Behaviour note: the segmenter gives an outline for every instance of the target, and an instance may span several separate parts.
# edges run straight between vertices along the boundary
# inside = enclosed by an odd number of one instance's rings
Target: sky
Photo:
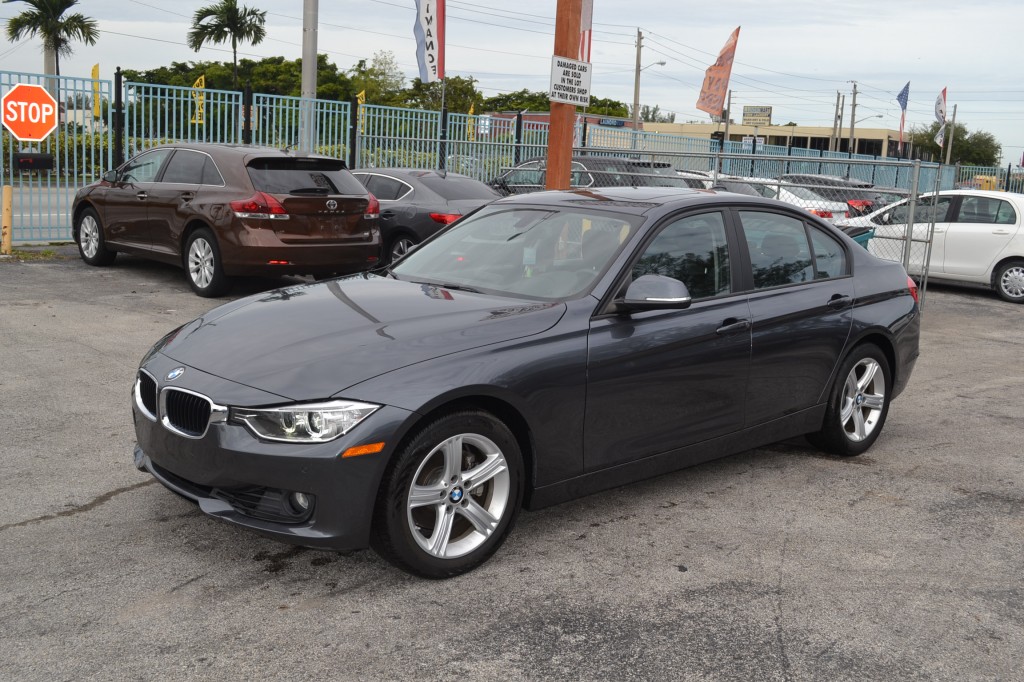
[[[848,126],[853,82],[857,83],[857,128],[899,128],[900,111],[895,94],[910,81],[907,127],[931,125],[936,95],[946,86],[949,116],[957,105],[957,124],[992,133],[1003,147],[1003,163],[1019,163],[1024,152],[1024,81],[1019,32],[1024,23],[1024,0],[847,0],[829,3],[824,0],[731,0],[727,3],[656,0],[594,0],[592,96],[633,103],[636,29],[644,32],[640,102],[676,114],[676,122],[709,121],[695,106],[705,71],[736,26],[741,28],[731,82],[735,120],[744,105],[773,106],[773,123],[832,126],[837,92],[847,95],[844,125]],[[447,0],[447,75],[475,78],[485,97],[518,90],[547,91],[557,0],[518,0],[514,3]],[[111,79],[115,66],[143,70],[181,61],[206,60],[231,61],[230,46],[207,46],[196,54],[184,44],[193,12],[213,0],[80,0],[77,10],[97,21],[102,35],[95,46],[77,45],[71,59],[62,60],[62,75],[87,77],[94,63],[100,63],[102,77]],[[343,70],[379,51],[391,51],[408,78],[415,78],[414,0],[331,0],[319,3],[318,49]],[[267,11],[267,39],[257,46],[240,45],[239,58],[301,57],[303,0],[241,0],[241,4]],[[42,72],[40,41],[7,42],[0,46],[0,71]],[[0,22],[18,14],[18,1],[0,5]]]

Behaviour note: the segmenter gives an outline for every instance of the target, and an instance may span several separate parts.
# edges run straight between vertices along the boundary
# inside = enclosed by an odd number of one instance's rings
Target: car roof
[[[491,205],[503,205],[514,204],[570,207],[588,205],[592,208],[615,210],[642,215],[652,210],[669,206],[673,208],[683,208],[705,204],[718,205],[725,203],[732,204],[746,203],[776,208],[783,204],[774,200],[722,191],[676,187],[605,187],[586,190],[565,190],[543,191],[505,197]]]
[[[444,179],[448,178],[474,180],[471,176],[454,172],[431,169],[395,168],[359,168],[351,171],[354,173],[363,173],[388,175],[405,178],[410,178],[417,179],[434,176]]]

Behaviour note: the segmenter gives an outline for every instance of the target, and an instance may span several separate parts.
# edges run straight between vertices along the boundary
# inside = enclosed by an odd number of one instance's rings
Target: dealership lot
[[[823,456],[801,441],[783,443],[534,513],[524,513],[505,547],[480,570],[446,582],[421,581],[392,568],[370,551],[342,556],[285,546],[216,522],[134,469],[128,391],[139,359],[158,337],[216,304],[193,295],[179,269],[122,256],[113,268],[87,268],[71,246],[57,248],[59,259],[0,264],[0,555],[4,587],[0,594],[0,679],[256,678],[437,679],[471,675],[478,679],[1011,679],[1024,649],[1024,485],[1018,399],[1024,389],[1022,309],[983,291],[931,287],[925,302],[921,357],[907,391],[894,402],[882,437],[865,456],[849,459]],[[235,288],[235,296],[267,290],[280,281],[246,279]]]

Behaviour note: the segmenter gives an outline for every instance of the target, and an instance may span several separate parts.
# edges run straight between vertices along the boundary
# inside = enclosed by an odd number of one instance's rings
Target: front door
[[[173,150],[169,149],[156,149],[139,155],[130,160],[118,169],[117,181],[105,191],[103,203],[103,219],[105,227],[105,237],[111,243],[145,250],[149,250],[152,239],[148,218],[148,203],[149,193],[162,166]]]
[[[669,219],[632,265],[631,277],[658,273],[685,282],[694,300],[689,309],[636,313],[630,316],[598,315],[592,322],[589,338],[587,399],[585,429],[585,469],[590,472],[696,443],[742,429],[744,418],[744,400],[750,351],[750,325],[746,294],[734,293],[731,253],[722,212],[717,211]]]
[[[963,194],[955,219],[946,226],[944,257],[941,272],[947,274],[974,276],[983,276],[1017,232],[1020,226],[1020,217],[1009,202],[998,198]]]

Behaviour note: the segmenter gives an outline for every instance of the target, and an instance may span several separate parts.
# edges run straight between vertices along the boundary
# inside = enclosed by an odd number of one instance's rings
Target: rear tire
[[[1024,303],[1024,261],[1015,260],[1006,263],[998,269],[993,280],[993,286],[995,291],[1003,300],[1014,303]]]
[[[441,579],[463,574],[482,564],[501,546],[514,524],[522,501],[524,481],[522,458],[517,441],[507,426],[490,413],[479,411],[462,411],[440,417],[423,428],[396,454],[383,479],[375,509],[373,547],[386,559],[398,567],[426,578]]]
[[[184,264],[189,283],[194,292],[201,297],[216,297],[227,293],[231,287],[231,281],[224,273],[218,245],[212,232],[206,228],[200,228],[191,233],[186,242],[184,257]]]
[[[412,237],[403,234],[397,236],[390,241],[387,252],[389,263],[394,263],[401,259],[417,242]]]
[[[76,228],[77,242],[80,255],[84,262],[93,266],[107,266],[113,263],[116,257],[116,251],[106,249],[102,223],[93,208],[85,208],[78,217]]]
[[[827,409],[821,430],[807,436],[809,441],[823,451],[842,456],[852,456],[859,455],[868,450],[881,433],[889,407],[889,394],[892,384],[888,360],[880,348],[872,344],[864,344],[853,349],[842,364],[831,391]]]

